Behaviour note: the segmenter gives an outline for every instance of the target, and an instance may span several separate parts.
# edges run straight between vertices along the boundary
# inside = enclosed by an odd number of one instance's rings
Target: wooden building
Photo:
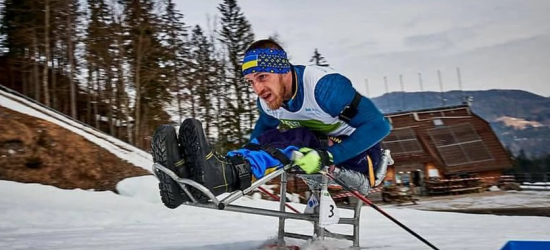
[[[498,182],[503,170],[512,167],[512,160],[487,122],[473,112],[468,104],[463,105],[393,113],[386,115],[393,127],[390,135],[383,140],[383,147],[391,150],[395,164],[389,168],[384,185],[413,186],[422,194],[432,195],[439,194],[450,194],[473,190],[480,191],[484,188]]]

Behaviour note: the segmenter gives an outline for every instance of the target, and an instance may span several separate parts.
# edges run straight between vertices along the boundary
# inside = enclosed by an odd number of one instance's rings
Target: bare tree
[[[44,22],[44,42],[43,47],[44,45],[45,63],[43,69],[43,79],[42,79],[44,91],[44,104],[47,106],[51,106],[50,101],[50,96],[48,82],[48,74],[49,76],[48,66],[50,59],[50,41],[49,37],[50,27],[50,0],[44,0],[45,15]]]
[[[76,93],[76,84],[74,80],[76,70],[76,66],[74,58],[74,38],[76,35],[76,31],[73,25],[74,12],[72,12],[72,5],[71,7],[72,0],[65,0],[67,16],[66,17],[66,24],[71,34],[67,36],[66,44],[67,42],[67,54],[69,67],[68,68],[69,87],[70,95],[69,101],[70,105],[70,115],[75,119],[77,119]]]

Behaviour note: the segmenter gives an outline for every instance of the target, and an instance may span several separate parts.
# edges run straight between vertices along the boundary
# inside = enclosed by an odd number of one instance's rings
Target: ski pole
[[[324,171],[320,171],[320,173],[327,176],[343,187],[350,192],[356,197],[370,206],[390,220],[395,223],[408,232],[435,250],[439,249],[433,245],[429,242],[413,231],[397,220],[388,214],[373,203],[368,199],[345,183],[335,177],[335,176],[328,172]]]

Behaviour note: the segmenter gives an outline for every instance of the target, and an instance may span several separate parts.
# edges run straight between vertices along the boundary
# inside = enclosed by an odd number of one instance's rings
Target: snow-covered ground
[[[524,182],[520,187],[525,190],[545,190],[550,191],[550,182],[540,182],[530,183]]]
[[[0,181],[0,249],[176,249],[221,249],[255,249],[276,236],[277,218],[185,206],[172,210],[165,208],[159,200],[154,177],[144,176],[125,180],[117,186],[121,194],[81,190],[64,190],[40,184],[25,184],[8,181]],[[384,210],[441,249],[499,249],[509,240],[550,240],[550,217],[480,215],[422,211],[408,207],[394,208],[388,207]],[[421,242],[366,205],[361,218],[361,245],[369,249],[430,249]],[[319,245],[332,249],[346,248],[351,244],[347,241],[329,239],[321,243],[311,244],[304,241],[288,239],[289,243],[301,245],[303,249],[319,249]],[[278,203],[269,201],[257,200],[245,197],[238,201],[238,205],[277,209]],[[298,233],[311,233],[312,226],[307,222],[289,220],[287,230]],[[351,233],[351,226],[335,225],[327,227],[334,232]],[[351,216],[351,212],[345,210],[340,212],[342,217]],[[303,210],[303,204],[291,204],[298,209]]]
[[[548,207],[550,210],[550,192],[542,191],[497,191],[479,194],[473,194],[462,196],[453,197],[451,196],[422,199],[419,203],[413,207],[416,209],[451,210],[456,209],[470,209],[493,208],[533,208]]]
[[[255,249],[276,236],[277,228],[277,218],[184,206],[174,210],[166,209],[159,200],[157,182],[153,176],[143,176],[124,180],[117,187],[120,194],[83,190],[65,190],[39,184],[26,184],[8,181],[0,181],[0,250],[43,249],[112,249],[207,250]],[[388,213],[441,249],[500,249],[508,240],[550,240],[550,218],[531,216],[501,216],[422,211],[409,206],[397,207],[383,206]],[[69,129],[100,145],[118,156],[146,169],[150,169],[151,163],[150,156],[145,152],[76,123],[70,121],[59,115],[16,97],[8,97],[3,91],[0,95],[0,105],[34,116],[51,121]],[[430,249],[421,242],[366,205],[361,216],[361,245],[366,249]],[[331,240],[315,243],[289,239],[289,243],[299,245],[304,249],[340,249],[350,246],[349,241]],[[520,197],[523,192],[517,193],[518,197],[511,191],[504,195],[489,196],[491,200],[484,202],[484,206],[502,204],[511,200],[519,204],[527,204],[531,198],[525,200]],[[235,204],[272,209],[278,208],[278,203],[244,197]],[[308,222],[288,220],[287,230],[296,233],[311,234],[312,226]],[[453,202],[479,202],[466,199],[461,201],[451,199],[430,201],[441,206],[454,206]],[[334,225],[327,228],[332,231],[351,234],[351,226]],[[341,217],[351,217],[351,211],[341,211]],[[303,204],[293,204],[299,211],[304,209]],[[543,203],[548,197],[537,197]]]

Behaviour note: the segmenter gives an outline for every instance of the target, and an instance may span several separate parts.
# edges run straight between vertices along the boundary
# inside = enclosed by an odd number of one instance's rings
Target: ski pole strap
[[[338,143],[342,143],[342,137],[330,136],[322,134],[316,134],[316,136],[319,141],[320,147],[324,149],[328,148],[330,146],[329,142],[340,144]]]
[[[283,165],[287,165],[291,163],[290,159],[284,154],[279,150],[273,146],[268,144],[266,145],[261,145],[253,143],[247,143],[243,148],[255,151],[259,151],[261,150],[266,152],[271,156],[276,159],[280,161]]]
[[[333,164],[333,161],[332,161],[330,156],[328,152],[329,151],[323,150],[317,150],[318,155],[319,154],[321,161],[321,167],[330,166]]]
[[[324,148],[325,149],[329,147],[329,143],[330,139],[329,136],[320,134],[321,135],[317,135],[317,137],[319,141],[321,148]]]

